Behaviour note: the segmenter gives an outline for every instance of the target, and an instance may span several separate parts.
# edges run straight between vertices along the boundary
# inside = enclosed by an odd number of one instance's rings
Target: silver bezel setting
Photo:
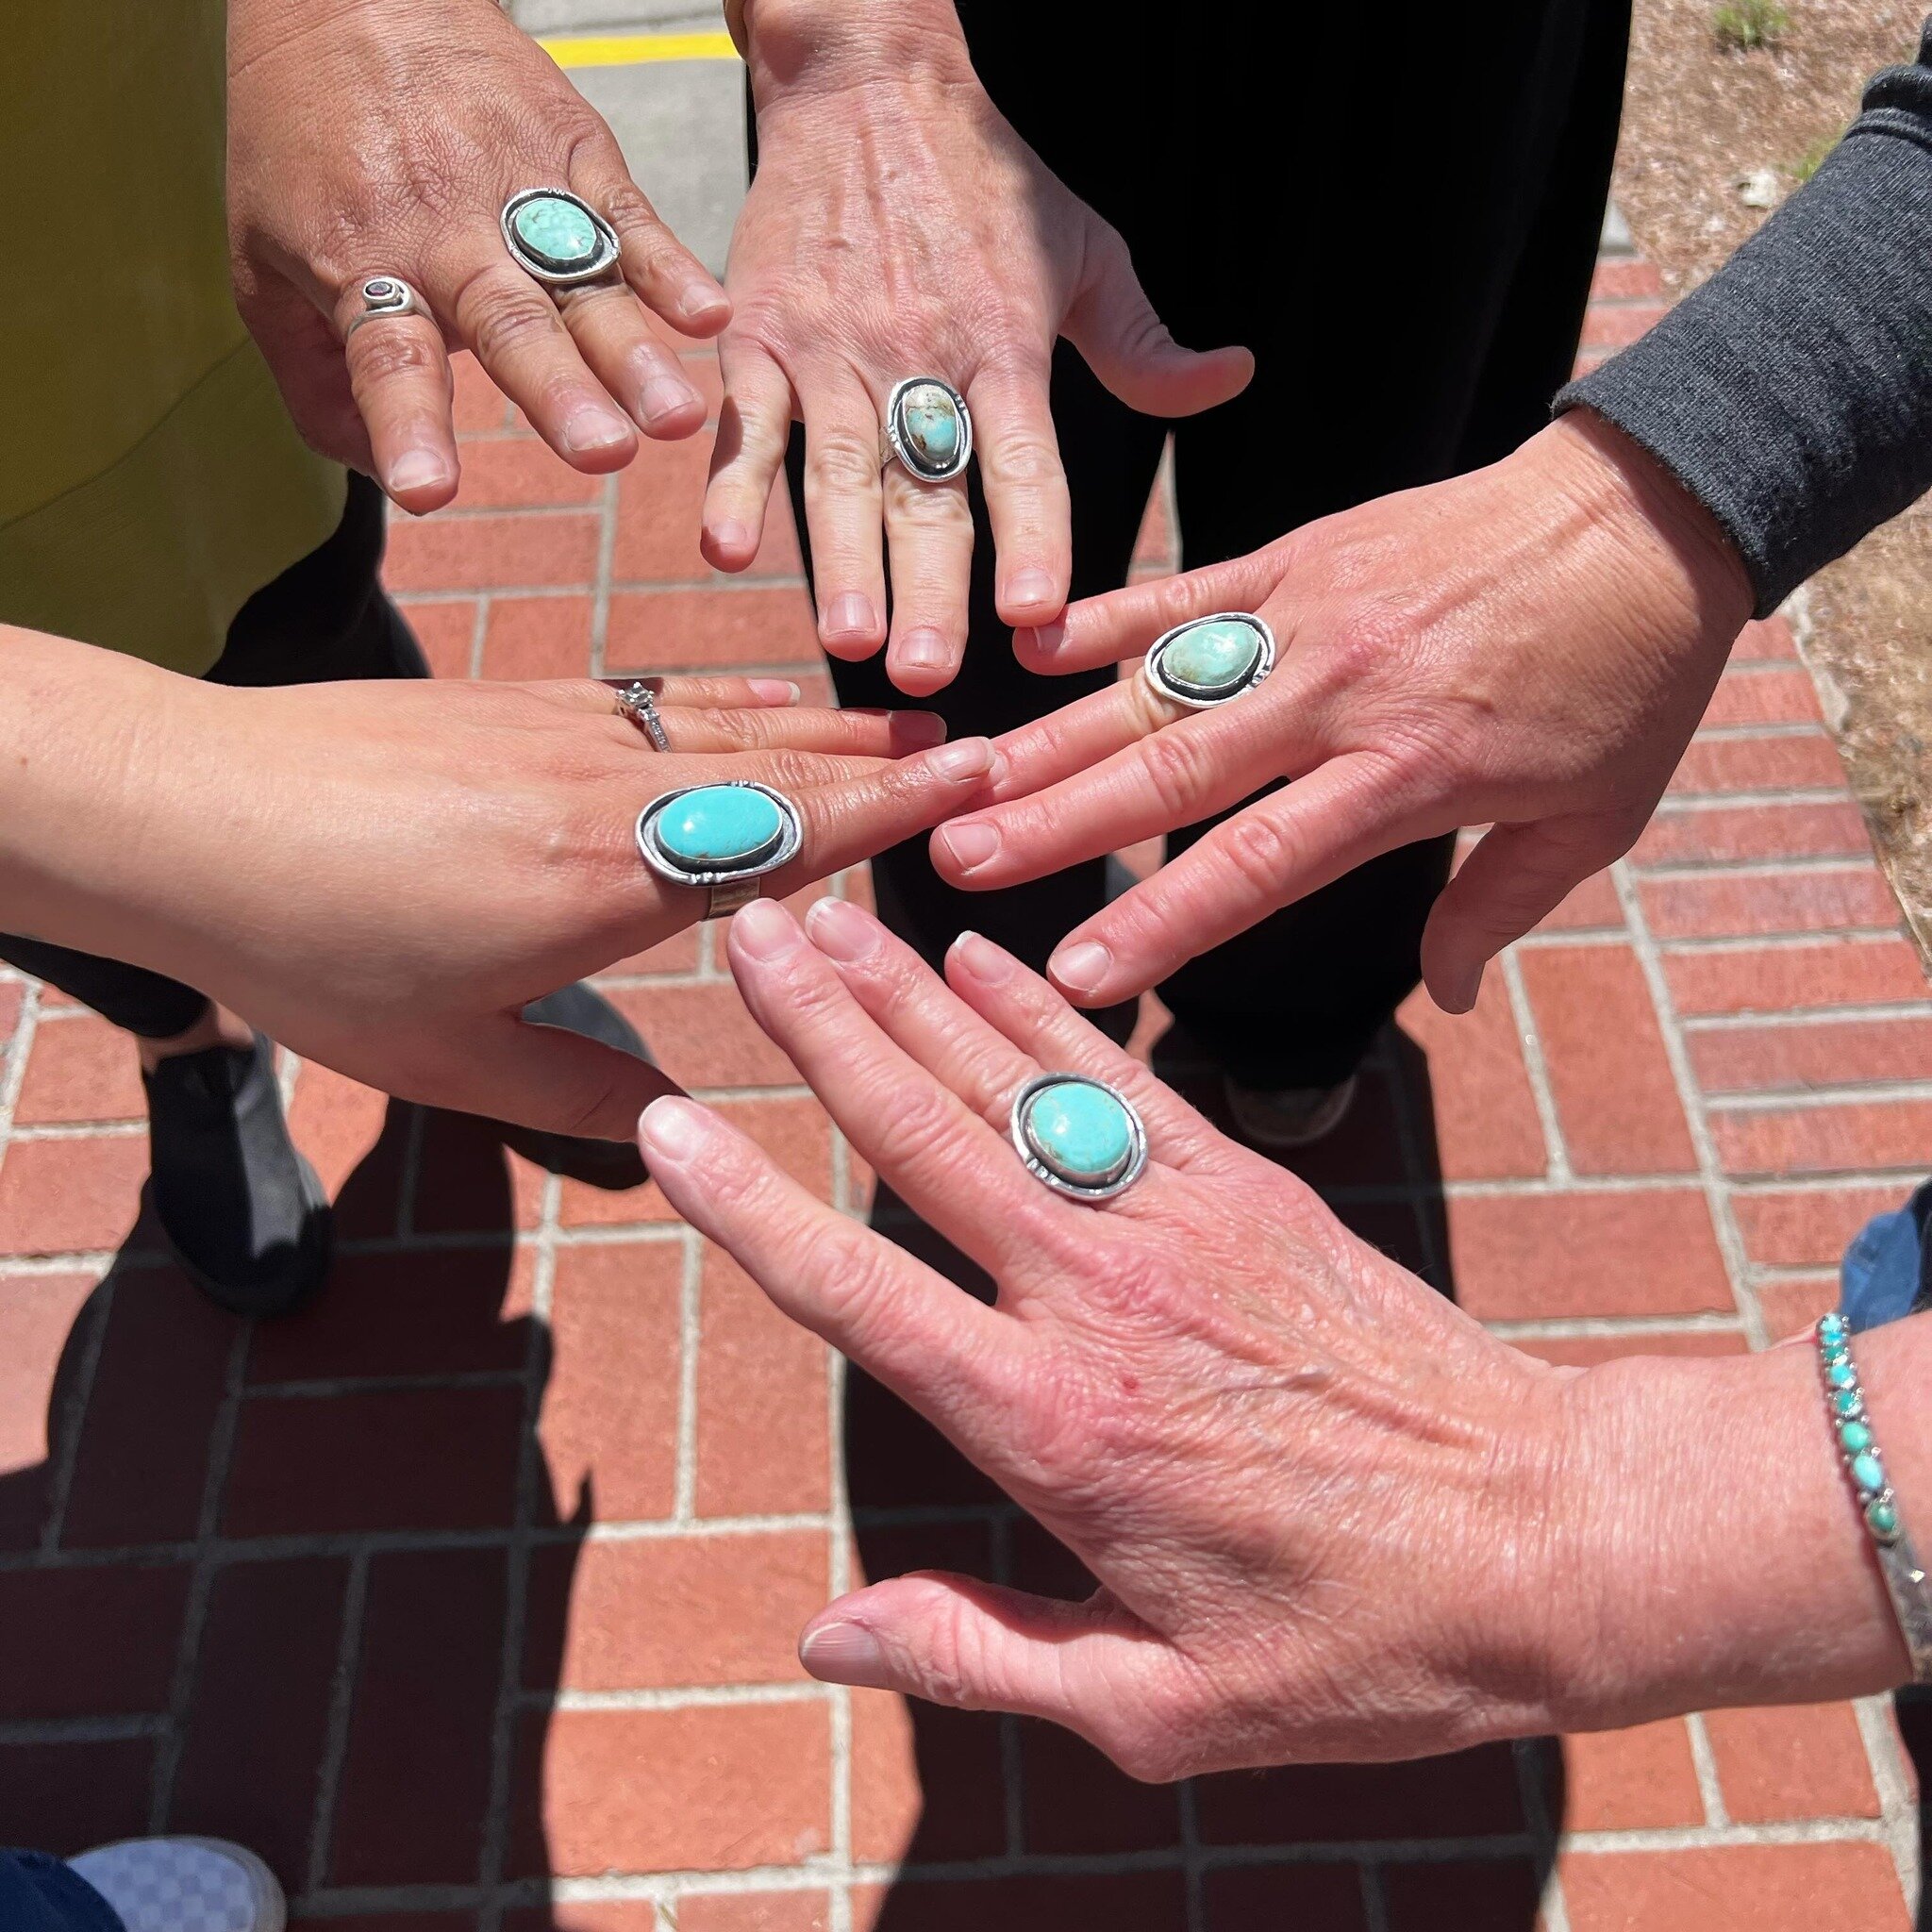
[[[535,279],[550,288],[573,287],[608,275],[617,261],[622,249],[616,234],[605,218],[580,196],[561,188],[543,187],[523,190],[510,197],[500,211],[499,225],[507,248],[519,266]],[[560,271],[546,266],[530,254],[514,230],[513,218],[519,208],[536,199],[557,199],[570,203],[588,216],[596,231],[599,246],[592,263],[579,269]]]
[[[1276,658],[1276,643],[1270,625],[1256,613],[1234,610],[1204,615],[1171,628],[1154,642],[1143,660],[1142,675],[1153,691],[1170,702],[1191,710],[1212,709],[1238,699],[1262,683],[1274,669]],[[1258,632],[1261,642],[1260,652],[1241,686],[1222,694],[1207,698],[1179,689],[1167,679],[1160,666],[1165,651],[1183,634],[1204,625],[1218,622],[1241,622]]]
[[[973,444],[972,418],[964,398],[951,384],[937,376],[924,375],[906,378],[894,386],[889,397],[885,418],[885,432],[891,453],[916,481],[930,483],[947,482],[963,474],[971,458]],[[916,458],[900,423],[902,402],[910,390],[930,385],[944,391],[954,404],[960,421],[960,445],[954,461],[943,470],[929,469]]]
[[[738,780],[725,783],[759,792],[778,806],[784,825],[777,849],[754,864],[718,869],[687,869],[658,847],[651,836],[654,819],[675,801],[694,791],[723,789],[715,784],[686,786],[655,797],[644,806],[636,822],[636,842],[645,865],[659,876],[675,884],[708,890],[765,875],[782,867],[798,854],[803,841],[802,820],[794,804],[781,792],[754,781]]]
[[[1015,1097],[1009,1116],[1009,1134],[1016,1151],[1030,1174],[1051,1189],[1069,1197],[1091,1203],[1108,1200],[1124,1192],[1141,1177],[1148,1161],[1148,1142],[1143,1122],[1130,1100],[1110,1084],[1065,1071],[1042,1074],[1025,1083]],[[1043,1090],[1071,1082],[1099,1088],[1123,1107],[1130,1125],[1131,1148],[1125,1168],[1113,1179],[1101,1185],[1085,1185],[1064,1176],[1037,1153],[1028,1138],[1025,1125],[1026,1112],[1031,1100]]]

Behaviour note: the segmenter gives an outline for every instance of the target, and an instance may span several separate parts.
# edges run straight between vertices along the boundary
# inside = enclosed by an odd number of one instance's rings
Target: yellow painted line
[[[567,37],[545,39],[538,42],[564,69],[618,66],[671,61],[739,59],[738,52],[727,32]]]

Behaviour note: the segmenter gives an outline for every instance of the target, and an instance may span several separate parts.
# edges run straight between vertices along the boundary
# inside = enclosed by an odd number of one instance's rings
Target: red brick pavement
[[[1405,1767],[1303,1770],[1137,1788],[1060,1732],[812,1686],[791,1652],[800,1619],[856,1576],[933,1562],[1072,1589],[1068,1561],[938,1442],[783,1321],[649,1189],[613,1199],[531,1173],[459,1122],[420,1116],[310,1065],[288,1069],[299,1135],[339,1195],[345,1251],[328,1294],[308,1314],[258,1332],[212,1313],[162,1262],[137,1211],[144,1158],[130,1054],[98,1022],[14,977],[0,980],[0,1839],[59,1847],[156,1827],[229,1832],[260,1847],[309,1915],[376,1932],[759,1932],[1110,1923],[1128,1929],[1530,1927],[1569,1932],[1902,1928],[1918,1846],[1911,1772],[1885,1707],[1731,1712]],[[1749,628],[1657,820],[1629,861],[1588,884],[1503,963],[1467,1021],[1411,1001],[1350,1123],[1307,1166],[1349,1218],[1524,1346],[1559,1360],[1761,1346],[1824,1306],[1845,1236],[1932,1158],[1932,999],[1867,848],[1787,624]],[[462,507],[394,532],[390,573],[441,675],[513,677],[741,664],[788,672],[823,692],[793,537],[782,513],[755,573],[726,581],[704,568],[691,537],[705,441],[646,451],[621,478],[582,480],[551,460],[466,365]],[[710,933],[691,933],[623,966],[608,982],[677,1064],[815,1188],[854,1208],[866,1177],[735,1002]],[[1585,356],[1627,340],[1657,313],[1655,275],[1625,258],[1603,265]],[[1172,539],[1157,500],[1141,568],[1169,568]],[[709,353],[687,357],[715,396]]]

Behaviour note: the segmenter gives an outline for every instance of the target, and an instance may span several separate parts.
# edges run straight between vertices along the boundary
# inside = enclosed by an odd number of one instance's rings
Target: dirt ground
[[[1779,198],[1794,190],[1855,115],[1864,82],[1880,67],[1910,57],[1931,0],[1784,0],[1790,25],[1775,48],[1744,53],[1724,48],[1712,25],[1720,0],[1636,0],[1632,57],[1615,192],[1640,248],[1657,263],[1671,293],[1680,295],[1713,272],[1768,212],[1748,203],[1767,186]],[[1932,966],[1932,500],[1927,498],[1821,575],[1799,597],[1799,630],[1856,789],[1928,964]],[[1773,181],[1743,185],[1768,171]]]

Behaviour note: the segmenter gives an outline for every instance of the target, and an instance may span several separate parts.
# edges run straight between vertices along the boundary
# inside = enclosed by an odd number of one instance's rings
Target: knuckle
[[[822,490],[842,491],[872,489],[877,481],[879,467],[877,450],[865,444],[858,437],[843,431],[822,432],[808,441],[806,467],[808,484]]]
[[[880,1144],[892,1148],[895,1160],[910,1167],[945,1155],[955,1136],[957,1118],[944,1093],[934,1084],[896,1088],[891,1093],[878,1097],[872,1111]]]
[[[1012,487],[1038,487],[1065,486],[1064,469],[1058,450],[1051,441],[1037,435],[1028,434],[1004,438],[989,444],[981,455],[982,474],[997,484]]]
[[[1195,811],[1213,780],[1213,764],[1198,735],[1181,728],[1172,727],[1157,731],[1142,742],[1141,765],[1156,797],[1164,811],[1175,816]]]
[[[1238,875],[1258,893],[1273,894],[1295,867],[1299,855],[1297,845],[1273,821],[1254,813],[1245,813],[1223,826],[1220,842],[1226,858]]]
[[[358,330],[352,341],[351,362],[357,384],[367,387],[383,385],[404,378],[440,376],[443,368],[441,349],[425,328],[393,325]]]

